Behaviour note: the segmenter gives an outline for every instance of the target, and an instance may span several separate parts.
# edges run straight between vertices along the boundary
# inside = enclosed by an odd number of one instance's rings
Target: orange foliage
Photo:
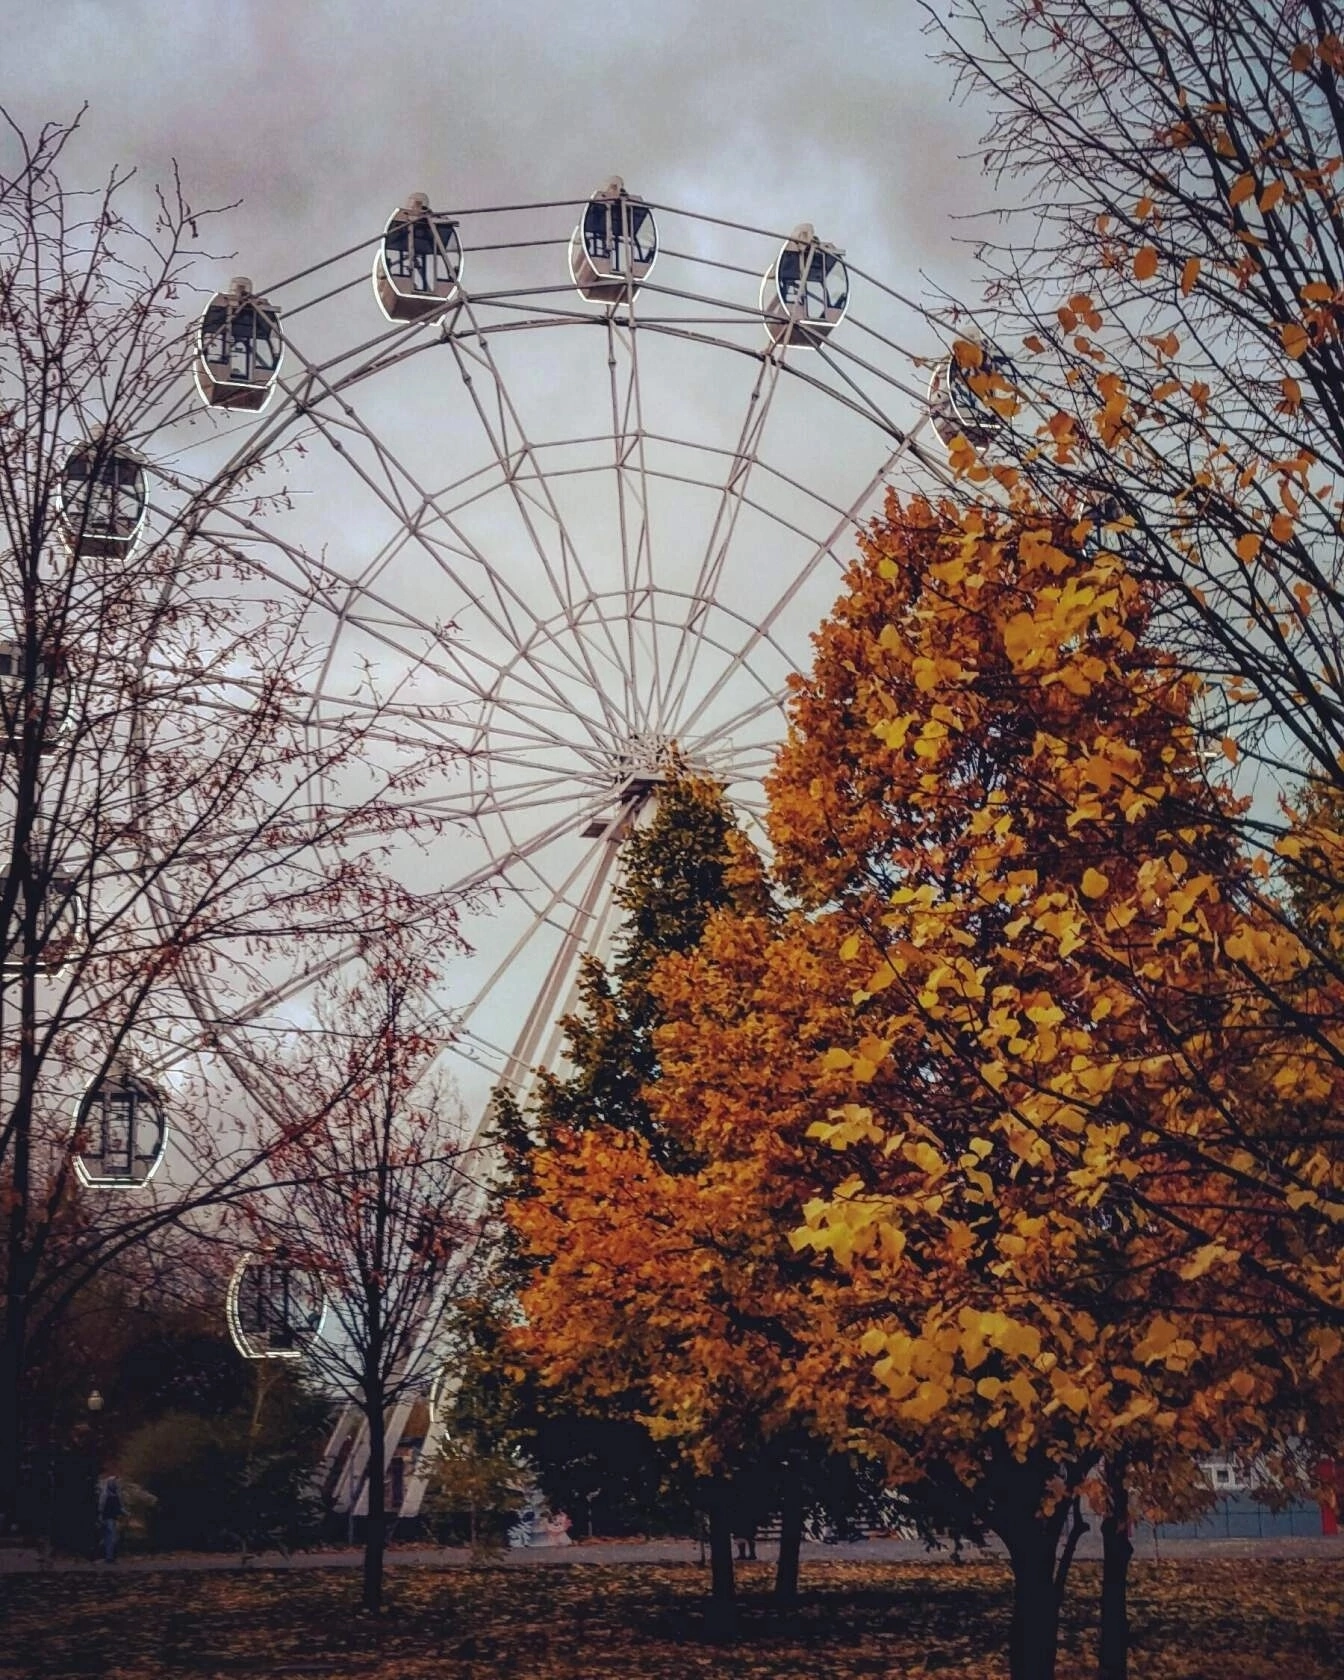
[[[1004,515],[894,501],[869,534],[792,703],[790,738],[769,785],[775,875],[790,909],[719,912],[694,952],[665,957],[651,980],[663,1015],[650,1111],[695,1170],[665,1172],[639,1143],[594,1133],[555,1139],[536,1169],[538,1194],[521,1215],[527,1241],[553,1259],[527,1292],[525,1344],[549,1381],[628,1398],[701,1469],[718,1469],[789,1424],[880,1457],[898,1480],[942,1479],[991,1528],[1031,1534],[1050,1555],[1072,1493],[1094,1494],[1100,1465],[1123,1455],[1160,1483],[1165,1467],[1226,1442],[1271,1451],[1309,1423],[1323,1435],[1338,1417],[1342,1339],[1318,1310],[1339,1295],[1341,1252],[1283,1223],[1284,1205],[1344,1205],[1344,1169],[1294,1146],[1340,1096],[1334,1053],[1315,1054],[1264,999],[1307,986],[1305,950],[1248,896],[1251,869],[1229,826],[1237,808],[1201,754],[1192,717],[1201,685],[1151,646],[1152,599],[1117,555],[1024,505]]]
[[[1296,1247],[1261,1210],[1262,1185],[1242,1186],[1251,1168],[1292,1159],[1283,1133],[1337,1100],[1339,1072],[1264,1004],[1264,984],[1290,987],[1306,961],[1297,940],[1242,904],[1248,866],[1229,836],[1230,797],[1208,782],[1191,720],[1200,685],[1150,648],[1150,601],[1115,552],[1079,552],[1072,530],[1022,509],[1008,518],[916,504],[888,509],[819,641],[816,667],[795,698],[792,736],[771,784],[771,824],[783,880],[817,919],[834,927],[837,991],[852,998],[852,1032],[826,1059],[851,1082],[813,1136],[851,1169],[840,1189],[810,1201],[798,1244],[830,1257],[838,1295],[849,1297],[846,1359],[861,1344],[876,1381],[859,1406],[874,1428],[976,1464],[988,1432],[1002,1432],[1019,1456],[1038,1446],[1109,1454],[1146,1435],[1193,1450],[1211,1441],[1272,1436],[1271,1403],[1338,1368],[1339,1336],[1326,1327],[1308,1333],[1287,1372],[1277,1325],[1221,1316],[1227,1272],[1260,1307],[1334,1299],[1340,1253]],[[1287,1195],[1344,1192],[1342,1163],[1320,1160],[1281,1173]],[[820,1345],[798,1371],[801,1386],[824,1387],[831,1355]],[[1309,1170],[1321,1185],[1287,1186]]]

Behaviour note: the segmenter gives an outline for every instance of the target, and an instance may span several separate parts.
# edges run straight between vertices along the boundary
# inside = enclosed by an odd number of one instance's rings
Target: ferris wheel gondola
[[[569,266],[571,278],[581,296],[592,303],[617,304],[632,300],[652,270],[658,254],[657,230],[654,214],[643,200],[627,192],[619,175],[591,196],[569,243]]]
[[[1107,552],[1112,553],[1132,562],[1141,539],[1137,522],[1117,496],[1107,494],[1098,497],[1091,503],[1080,522],[1086,525],[1081,551],[1090,559]]]
[[[227,291],[216,294],[204,311],[198,327],[195,380],[202,399],[208,406],[260,412],[267,407],[276,383],[283,358],[284,343],[277,312],[265,298],[254,296],[251,279],[241,276],[233,278]]]
[[[72,876],[54,875],[48,878],[44,897],[38,908],[36,934],[30,959],[24,915],[17,913],[10,918],[10,942],[0,954],[0,973],[20,974],[29,967],[42,976],[52,976],[59,973],[77,949],[85,925],[78,895],[79,884]],[[10,876],[0,873],[0,899],[4,896]]]
[[[230,1278],[226,1300],[226,1317],[231,1337],[240,1355],[250,1360],[300,1360],[320,1335],[326,1314],[326,1295],[320,1281],[312,1272],[292,1261],[282,1250],[267,1254],[259,1253],[241,1256]]]
[[[84,1186],[93,1189],[141,1189],[150,1182],[164,1159],[168,1136],[166,1108],[160,1090],[131,1071],[124,1062],[116,1062],[104,1078],[90,1086],[76,1108],[75,1123],[77,1151],[74,1157],[75,1172]]]
[[[68,729],[72,695],[64,661],[40,647],[36,653],[33,685],[30,690],[25,673],[27,654],[22,645],[14,641],[2,641],[0,645],[0,752],[18,749],[25,726],[25,708],[31,707],[41,724],[40,750],[46,752],[56,749]]]
[[[843,319],[848,308],[850,292],[849,275],[840,250],[819,240],[811,224],[801,224],[787,241],[762,279],[760,303],[768,334],[774,343],[820,346]]]
[[[978,454],[985,454],[1010,428],[1009,411],[1017,407],[1018,374],[1010,357],[977,334],[959,340],[952,354],[936,363],[928,386],[928,406],[934,430],[947,448],[952,449],[960,436]]]
[[[102,432],[77,445],[66,460],[59,489],[58,510],[64,543],[71,554],[81,557],[114,557],[128,555],[136,545],[148,509],[148,489],[143,463],[136,453]]]
[[[389,321],[414,321],[448,307],[459,295],[464,265],[463,251],[456,221],[431,210],[427,195],[415,192],[389,219],[374,258],[373,287],[380,310]]]

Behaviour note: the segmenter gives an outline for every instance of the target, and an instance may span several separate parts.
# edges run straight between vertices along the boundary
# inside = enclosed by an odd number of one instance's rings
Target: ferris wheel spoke
[[[384,489],[334,434],[334,422],[315,408],[309,408],[314,426],[369,490],[400,523],[408,541],[416,544],[449,575],[466,597],[481,606],[480,595],[455,574],[417,521],[413,526],[407,523],[408,509],[401,497],[401,480],[412,487],[420,507],[435,506],[435,500],[400,461],[364,427],[353,407],[343,402],[337,392],[328,390],[328,395],[341,402],[347,427],[357,432],[373,450],[389,481],[389,487]],[[504,587],[494,568],[473,546],[468,550],[481,566],[497,592]],[[517,631],[506,618],[505,623],[495,622],[493,628],[517,642]],[[522,596],[513,591],[517,606],[535,624],[535,617],[525,606]],[[313,371],[312,378],[321,384],[321,374]],[[445,524],[453,530],[452,522],[445,517]],[[565,534],[566,548],[572,548]],[[555,698],[563,699],[558,689]]]
[[[491,1040],[472,1028],[455,1026],[453,1034],[443,1047],[448,1054],[476,1069],[483,1069],[491,1075],[492,1083],[497,1085],[503,1081],[509,1061],[509,1053]],[[484,1127],[484,1116],[469,1138],[468,1148],[475,1147]]]
[[[847,511],[846,507],[761,458],[756,464],[753,481],[767,480],[800,492],[819,508],[841,516]],[[733,460],[736,451],[704,444],[694,444],[686,439],[650,430],[646,436],[650,443],[681,451],[694,450],[718,467]],[[722,487],[722,473],[701,476],[688,472],[676,472],[661,466],[650,470],[650,478],[672,484],[683,484],[719,494]],[[815,540],[811,533],[762,499],[755,499],[749,486],[744,492],[744,504],[809,542]]]
[[[487,339],[482,335],[475,346],[455,336],[450,344],[474,408],[514,496],[515,506],[561,611],[570,610],[577,594],[592,596],[594,588],[560,510],[540,468],[535,451]],[[558,568],[552,558],[518,479],[519,467],[525,463],[534,472],[541,495],[540,509],[553,525],[560,548]],[[467,363],[471,361],[485,369],[495,388],[496,416],[489,415]],[[618,728],[618,714],[593,674],[596,697],[612,729]],[[621,663],[619,650],[609,626],[604,629],[617,665]],[[626,700],[628,706],[631,674],[626,672]],[[586,643],[580,643],[581,652],[586,656]],[[469,304],[467,314],[476,323]],[[576,593],[575,579],[581,587]]]
[[[592,591],[566,527],[556,511],[555,522],[560,549],[558,561],[543,540],[532,511],[536,504],[527,504],[520,483],[525,472],[539,482],[542,476],[534,448],[526,433],[517,408],[506,387],[498,363],[474,313],[467,312],[473,336],[453,335],[447,340],[474,411],[499,468],[502,482],[513,498],[530,547],[542,569],[558,609],[567,610],[575,598],[575,577],[582,579],[581,595]],[[493,414],[478,386],[471,364],[486,376],[494,396]]]
[[[659,698],[659,723],[670,733],[677,732],[678,714],[693,676],[698,634],[724,566],[736,530],[750,478],[778,386],[783,354],[763,351],[735,449],[724,478],[705,549],[691,594],[691,605],[673,655],[666,683]]]
[[[598,843],[585,890],[572,914],[546,976],[509,1055],[503,1079],[518,1090],[537,1066],[553,1064],[563,1032],[562,1021],[572,1013],[577,1001],[584,954],[600,957],[616,914],[616,901],[609,888],[617,867],[619,852],[616,832],[608,831]]]
[[[385,606],[390,618],[382,626],[367,617],[353,621],[364,634],[422,668],[451,682],[460,683],[475,700],[517,712],[517,704],[495,692],[501,667],[446,636],[442,626],[420,618],[409,607],[366,590],[355,592],[360,602]],[[239,524],[264,552],[283,553],[294,565],[312,599],[321,602],[333,618],[349,618],[349,608],[344,604],[355,586],[353,580],[342,576],[327,562],[320,566],[310,556],[241,515],[234,515]],[[536,702],[548,702],[566,716],[574,715],[570,698],[553,683],[539,683],[524,673],[518,677],[518,686]],[[258,573],[284,588],[292,582],[260,558],[253,563]],[[417,648],[396,637],[388,626],[399,626],[421,633],[425,641]],[[237,540],[232,533],[209,533],[225,543]],[[486,682],[472,670],[472,660],[490,677]],[[558,745],[565,738],[556,733],[553,737]]]
[[[583,899],[573,898],[573,889],[604,855],[611,842],[602,837],[587,848],[559,884],[553,887],[542,878],[541,883],[549,895],[532,909],[527,923],[495,967],[477,988],[470,1003],[454,1016],[455,1029],[461,1029],[467,1025],[500,983],[510,972],[531,943],[547,927],[567,935],[577,918],[584,914]],[[563,921],[556,921],[557,913],[566,910],[570,913]]]
[[[772,630],[828,557],[840,565],[844,565],[837,550],[842,538],[854,531],[865,511],[871,507],[878,492],[909,449],[919,426],[888,453],[886,458],[825,536],[794,571],[787,584],[749,633],[740,652],[740,658],[746,660],[761,642],[768,639]],[[687,730],[693,729],[708,709],[718,698],[726,683],[726,675],[721,674],[701,698],[683,724]],[[729,720],[715,730],[710,739],[720,738],[734,727],[734,720]]]
[[[543,721],[548,714],[545,706],[534,704],[524,711],[518,699],[490,695],[462,662],[452,644],[439,644],[455,662],[451,668],[438,663],[421,649],[407,645],[385,630],[361,622],[359,627],[371,640],[405,659],[413,672],[427,672],[468,687],[475,698],[513,720],[513,730],[496,722],[492,727],[501,740],[515,739],[535,743],[539,738],[557,749],[570,749],[571,743],[566,736]],[[439,736],[440,743],[466,752],[479,750],[481,726],[478,722],[469,741],[446,731]],[[338,708],[347,713],[361,708],[348,696],[327,693],[324,697],[329,711]],[[325,727],[335,728],[335,717],[329,717]],[[566,707],[561,715],[571,716]],[[550,701],[543,691],[540,698]]]
[[[413,536],[420,548],[433,554],[442,573],[450,579],[462,598],[481,610],[488,624],[514,653],[530,644],[542,627],[529,610],[525,624],[514,623],[513,613],[521,604],[477,547],[463,542],[442,543],[432,528],[436,522],[452,525],[442,511],[428,504],[433,510],[432,519],[419,522]],[[456,558],[466,558],[476,563],[498,610],[489,609],[456,568]],[[554,679],[586,677],[586,671],[567,646],[556,649],[563,663],[546,667]],[[413,540],[412,532],[400,532],[385,545],[378,570],[390,565]],[[548,693],[554,703],[566,704],[565,691],[554,683],[532,685],[537,694]],[[370,584],[360,582],[349,586],[359,598],[370,596]]]
[[[712,753],[719,744],[725,742],[731,743],[740,732],[767,717],[776,714],[782,714],[785,703],[785,695],[775,693],[764,695],[758,700],[736,712],[719,724],[707,729],[695,737],[698,750],[705,754]]]
[[[916,423],[910,428],[901,428],[885,408],[848,373],[843,364],[848,363],[874,374],[880,373],[872,363],[833,343],[828,342],[817,347],[817,353],[824,365],[831,369],[854,396],[854,400],[882,430],[901,440],[900,454],[911,452],[945,489],[956,489],[957,480],[944,461],[934,461],[917,443],[917,434],[930,427],[930,419],[926,401],[902,386],[894,387],[898,393],[907,396],[915,395],[920,404]]]
[[[638,668],[637,626],[643,614],[649,615],[649,681],[632,686],[638,734],[652,728],[652,710],[661,685],[661,649],[652,620],[655,576],[647,451],[639,363],[636,300],[631,294],[623,322],[613,308],[607,315],[609,387],[612,422],[612,454],[617,500],[622,573],[626,594],[626,622],[629,668],[633,674]],[[621,373],[621,351],[625,357],[624,378]]]
[[[311,688],[307,710],[283,715],[287,723],[295,727],[312,727],[319,736],[338,732],[338,720],[361,719],[360,736],[363,741],[400,747],[423,745],[426,736],[444,746],[456,745],[444,719],[437,718],[422,705],[386,703],[369,697],[353,696]],[[200,695],[194,700],[194,709],[227,717],[241,717],[252,713],[260,700],[272,700],[260,682],[233,676],[226,687],[234,694]],[[146,667],[147,675],[165,677],[176,687],[181,675],[178,671],[152,663]],[[313,707],[327,707],[325,715],[310,716]]]
[[[348,461],[400,523],[397,536],[389,541],[431,545],[431,557],[465,599],[479,605],[479,583],[468,582],[444,556],[445,552],[473,562],[494,596],[499,610],[493,625],[516,644],[523,632],[512,616],[520,612],[530,628],[536,619],[522,592],[506,582],[479,547],[468,540],[443,503],[443,497],[429,492],[379,437],[365,426],[357,410],[345,400],[345,384],[331,384],[320,369],[313,369],[305,407],[318,433],[331,426],[358,436],[381,465],[388,487],[385,495],[329,430],[325,434],[337,453]],[[365,590],[387,562],[382,554],[371,562],[366,573],[351,580],[353,588]],[[427,536],[432,523],[441,523],[455,540],[449,545]],[[325,397],[341,411],[335,416],[325,416],[313,392]],[[490,469],[479,469],[458,482],[463,483]],[[413,492],[409,501],[405,495],[405,486]],[[350,381],[367,376],[363,370]]]
[[[193,1011],[198,1028],[187,1042],[163,1054],[148,1071],[163,1074],[210,1049],[221,1032],[237,1032],[269,1019],[347,966],[362,951],[361,942],[352,940],[337,947],[327,957],[307,964],[301,974],[292,975],[224,1015],[198,1007]],[[507,853],[483,865],[479,865],[450,882],[442,891],[465,902],[509,869],[525,862],[557,839],[573,831],[572,813],[523,840],[514,841]]]

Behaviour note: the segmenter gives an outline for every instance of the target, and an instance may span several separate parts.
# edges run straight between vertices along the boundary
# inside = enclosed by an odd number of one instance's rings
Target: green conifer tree
[[[504,1333],[533,1264],[512,1238],[506,1209],[531,1194],[530,1160],[535,1149],[558,1129],[580,1131],[599,1126],[638,1134],[665,1168],[691,1170],[694,1165],[653,1120],[643,1093],[659,1074],[655,1035],[662,1018],[649,982],[663,956],[694,950],[712,913],[729,907],[744,911],[768,907],[769,895],[758,854],[736,820],[720,786],[674,765],[647,822],[630,828],[622,844],[616,898],[623,920],[609,963],[591,955],[582,963],[576,1009],[563,1020],[564,1060],[558,1069],[541,1069],[527,1101],[506,1090],[496,1096],[490,1131],[500,1160],[495,1189],[497,1249],[488,1284],[489,1310],[476,1313],[463,1366],[463,1396],[497,1384],[507,1366]],[[534,1382],[525,1371],[510,1372],[514,1409],[509,1427],[534,1465],[551,1503],[567,1509],[580,1497],[585,1505],[570,1513],[581,1526],[596,1518],[615,1531],[654,1531],[686,1519],[695,1493],[684,1466],[630,1417],[589,1418]]]

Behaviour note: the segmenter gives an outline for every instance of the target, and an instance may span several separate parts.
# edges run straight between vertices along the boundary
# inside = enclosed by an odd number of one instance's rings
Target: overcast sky
[[[324,255],[408,192],[424,188],[436,204],[463,206],[581,195],[616,171],[646,197],[774,226],[810,220],[864,263],[903,272],[921,264],[946,277],[958,266],[953,215],[983,206],[989,191],[970,161],[978,118],[952,103],[950,72],[933,62],[916,0],[832,0],[828,5],[738,0],[547,0],[447,6],[414,0],[6,0],[3,102],[24,126],[90,106],[80,160],[92,168],[116,159],[158,176],[175,156],[198,206],[243,199],[229,230],[250,273],[289,272],[284,243],[311,241]]]

